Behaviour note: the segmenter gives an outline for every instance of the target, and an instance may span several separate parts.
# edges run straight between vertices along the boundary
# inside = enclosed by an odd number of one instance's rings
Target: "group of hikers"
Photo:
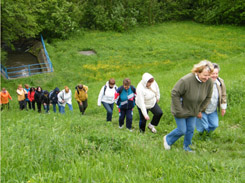
[[[190,148],[195,126],[200,136],[204,135],[208,135],[214,131],[218,126],[219,119],[217,111],[221,110],[221,115],[224,116],[227,106],[225,85],[223,80],[218,77],[220,69],[219,65],[206,60],[204,60],[194,65],[191,72],[183,77],[177,82],[172,90],[171,95],[172,100],[171,105],[171,111],[176,121],[177,127],[169,133],[163,137],[163,144],[165,149],[169,150],[174,143],[184,134],[184,139],[183,150],[190,152],[194,151]],[[126,117],[126,128],[132,132],[133,107],[137,106],[140,118],[139,125],[140,132],[144,133],[147,121],[151,119],[147,112],[151,111],[153,116],[147,127],[153,133],[157,132],[156,128],[158,125],[163,113],[158,103],[160,99],[160,91],[157,83],[152,75],[148,73],[144,73],[141,80],[138,84],[136,88],[132,85],[129,78],[124,78],[122,86],[116,87],[115,79],[111,78],[101,89],[98,98],[98,106],[103,105],[107,112],[106,121],[111,122],[112,118],[114,103],[117,105],[119,112],[119,129],[123,128]],[[49,105],[53,105],[53,111],[56,112],[56,104],[60,113],[65,113],[65,106],[68,105],[69,110],[73,111],[72,102],[72,95],[71,90],[66,86],[61,92],[57,86],[53,91],[48,92],[40,87],[35,88],[25,85],[25,89],[19,84],[17,91],[20,110],[27,109],[27,104],[30,109],[35,109],[35,103],[37,103],[38,112],[41,112],[41,106],[43,105],[45,111],[49,113]],[[82,116],[88,105],[88,87],[84,85],[80,84],[75,87],[75,98],[78,104]],[[9,104],[8,99],[12,99],[6,89],[2,87],[1,96],[1,107],[9,108]]]

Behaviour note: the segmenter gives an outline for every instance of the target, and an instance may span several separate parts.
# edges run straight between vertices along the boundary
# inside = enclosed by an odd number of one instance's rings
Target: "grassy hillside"
[[[47,183],[62,182],[147,182],[221,182],[245,182],[245,160],[244,130],[245,114],[245,106],[244,102],[245,94],[245,32],[244,27],[202,25],[190,22],[182,22],[178,23],[166,23],[149,27],[141,27],[125,33],[91,31],[87,32],[82,31],[72,36],[67,40],[54,40],[46,46],[56,72],[8,81],[1,78],[1,86],[7,88],[14,100],[10,102],[11,110],[1,112],[1,182],[26,182],[30,183],[39,182]],[[170,111],[171,98],[170,96],[171,90],[180,77],[190,72],[192,65],[204,59],[218,63],[221,67],[220,75],[225,81],[228,97],[228,109],[225,117],[220,117],[219,126],[213,135],[212,140],[206,141],[199,140],[195,133],[193,139],[193,148],[197,152],[193,155],[182,150],[183,138],[176,142],[170,151],[165,151],[162,144],[162,137],[176,127],[175,121]],[[125,77],[131,78],[133,85],[137,86],[144,72],[149,72],[154,76],[160,88],[161,93],[160,106],[164,113],[157,129],[157,134],[153,134],[147,129],[145,134],[140,134],[138,128],[138,111],[134,108],[133,132],[118,128],[118,110],[114,108],[113,120],[111,124],[105,122],[106,117],[105,108],[97,106],[97,97],[101,88],[109,78],[114,77],[119,87]],[[80,116],[77,104],[73,98],[74,111],[70,113],[66,107],[66,115],[54,114],[51,109],[50,114],[39,114],[35,111],[19,111],[17,102],[16,89],[19,83],[40,86],[44,89],[51,90],[58,86],[61,90],[66,85],[71,88],[73,95],[75,91],[74,87],[79,83],[86,84],[89,88],[88,108],[84,116]],[[92,49],[98,53],[92,56],[79,55],[78,51]]]

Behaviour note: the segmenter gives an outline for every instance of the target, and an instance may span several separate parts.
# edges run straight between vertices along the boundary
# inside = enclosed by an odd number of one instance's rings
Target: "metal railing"
[[[47,63],[43,63],[24,65],[16,67],[4,67],[1,63],[1,74],[7,79],[22,77],[25,77],[37,74],[45,73],[49,72],[53,72],[52,62],[51,61],[48,55],[42,35],[41,36],[41,40],[43,47]]]

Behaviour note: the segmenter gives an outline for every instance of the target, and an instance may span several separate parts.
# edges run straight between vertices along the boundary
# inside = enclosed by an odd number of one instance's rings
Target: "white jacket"
[[[110,89],[109,85],[109,81],[107,81],[106,84],[106,85],[105,85],[101,88],[98,98],[98,106],[101,106],[101,102],[104,102],[110,104],[114,103],[114,96],[117,89],[117,87],[115,84],[112,89],[111,87]],[[105,86],[106,86],[106,90],[105,91]]]
[[[136,105],[141,109],[142,113],[145,117],[148,116],[147,113],[147,109],[149,109],[153,108],[156,103],[160,98],[160,93],[158,85],[154,79],[154,81],[148,89],[146,86],[147,82],[153,77],[152,75],[148,73],[144,73],[142,77],[142,79],[138,84],[136,90],[137,95],[136,96]]]
[[[72,94],[70,89],[68,93],[65,92],[65,89],[60,92],[59,93],[57,96],[58,97],[58,101],[60,106],[65,106],[66,104],[67,103],[71,105],[72,105]],[[64,100],[64,103],[61,102]]]

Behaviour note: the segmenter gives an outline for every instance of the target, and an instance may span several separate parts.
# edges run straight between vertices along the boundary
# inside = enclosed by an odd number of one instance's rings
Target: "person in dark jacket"
[[[57,86],[54,90],[49,93],[49,97],[50,101],[53,106],[53,110],[56,114],[56,104],[58,107],[58,95],[60,91],[58,87]]]
[[[38,86],[35,92],[34,98],[37,104],[38,112],[41,113],[41,109],[42,101],[43,91],[41,87],[39,86]]]
[[[115,99],[117,102],[117,106],[119,110],[119,127],[120,129],[123,128],[125,116],[126,116],[126,126],[131,132],[132,130],[132,123],[133,113],[133,109],[135,105],[135,101],[136,91],[135,87],[131,85],[131,82],[129,78],[127,78],[123,80],[123,86],[119,87],[116,92],[115,95]]]
[[[42,102],[44,109],[46,112],[47,114],[49,111],[50,100],[49,97],[49,92],[45,90],[43,93],[42,98]]]

